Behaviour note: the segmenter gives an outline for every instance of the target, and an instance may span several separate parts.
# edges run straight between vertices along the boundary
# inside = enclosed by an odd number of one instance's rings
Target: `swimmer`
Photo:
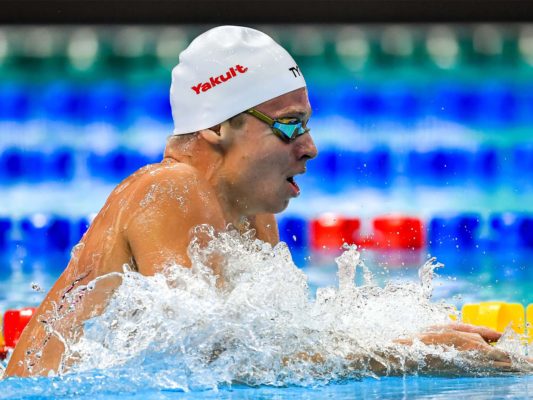
[[[305,172],[307,162],[318,155],[307,125],[311,112],[305,80],[297,64],[285,50],[264,33],[245,27],[224,26],[209,30],[196,38],[180,55],[178,65],[173,69],[170,92],[174,129],[167,142],[162,162],[139,169],[116,187],[80,242],[74,249],[68,266],[47,295],[21,336],[5,372],[5,376],[37,376],[65,372],[76,360],[76,355],[69,352],[68,345],[81,337],[85,320],[102,313],[114,291],[120,284],[124,265],[146,276],[164,272],[165,266],[175,263],[190,267],[187,251],[194,227],[204,223],[222,232],[230,224],[238,230],[255,229],[256,237],[273,245],[280,241],[274,215],[284,210],[291,199],[300,195],[296,177]],[[421,334],[419,339],[427,343],[449,345],[461,350],[477,350],[483,353],[487,362],[503,368],[510,366],[509,356],[487,344],[499,338],[500,334],[487,329],[458,324],[443,327]],[[221,268],[213,258],[211,267],[218,276]],[[403,339],[398,342],[409,346],[413,340]]]

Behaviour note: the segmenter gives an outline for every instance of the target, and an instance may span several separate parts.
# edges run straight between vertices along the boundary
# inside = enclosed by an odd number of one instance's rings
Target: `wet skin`
[[[60,365],[65,369],[76,360],[73,354],[64,360],[65,343],[73,343],[83,332],[83,321],[100,314],[120,282],[124,264],[145,275],[152,275],[162,271],[167,264],[175,263],[190,267],[187,251],[193,228],[200,224],[208,224],[221,231],[230,223],[240,229],[246,220],[257,232],[257,237],[275,245],[279,240],[276,221],[273,214],[285,210],[290,199],[299,195],[287,178],[305,172],[305,163],[316,156],[317,151],[310,134],[304,134],[292,143],[285,143],[273,134],[269,126],[251,116],[244,115],[241,126],[235,127],[228,122],[196,133],[197,137],[184,147],[169,139],[162,162],[144,167],[119,184],[113,191],[77,247],[66,269],[47,295],[21,336],[8,365],[5,376],[45,375],[52,371],[57,372]],[[299,89],[257,106],[259,110],[273,117],[297,117],[307,120],[311,113],[306,89]],[[84,287],[94,279],[104,276],[90,291]],[[218,268],[214,260],[212,267],[216,273]],[[46,332],[52,327],[55,333]]]

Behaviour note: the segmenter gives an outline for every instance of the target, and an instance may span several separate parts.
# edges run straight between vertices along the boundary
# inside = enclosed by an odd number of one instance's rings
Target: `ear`
[[[226,121],[222,123],[214,126],[210,128],[199,131],[199,135],[205,140],[213,146],[217,147],[225,151],[231,144],[234,133],[228,123]]]
[[[221,127],[221,123],[210,128],[201,130],[199,131],[199,135],[205,140],[209,143],[213,145],[218,146],[222,140],[220,131]]]

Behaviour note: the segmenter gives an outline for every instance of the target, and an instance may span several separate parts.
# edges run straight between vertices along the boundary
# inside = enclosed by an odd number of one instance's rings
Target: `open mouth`
[[[300,193],[300,189],[296,182],[295,183],[294,177],[288,177],[287,180],[290,183],[294,190],[296,194],[298,194]]]

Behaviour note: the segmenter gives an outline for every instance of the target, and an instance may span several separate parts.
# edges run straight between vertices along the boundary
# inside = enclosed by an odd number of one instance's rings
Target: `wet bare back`
[[[117,186],[81,241],[75,248],[71,259],[66,269],[50,291],[23,333],[7,367],[5,376],[45,375],[52,371],[57,372],[75,361],[75,354],[64,360],[65,343],[71,343],[82,334],[84,321],[101,313],[115,289],[121,282],[121,274],[125,265],[145,275],[152,275],[163,270],[168,263],[178,263],[189,267],[187,248],[190,242],[192,228],[199,224],[209,224],[219,230],[224,229],[227,223],[218,200],[208,182],[191,166],[166,158],[163,162],[144,167]],[[266,214],[252,218],[251,223],[257,230],[257,237],[275,244],[279,239],[274,217]],[[105,276],[89,289],[84,286],[96,278]]]

